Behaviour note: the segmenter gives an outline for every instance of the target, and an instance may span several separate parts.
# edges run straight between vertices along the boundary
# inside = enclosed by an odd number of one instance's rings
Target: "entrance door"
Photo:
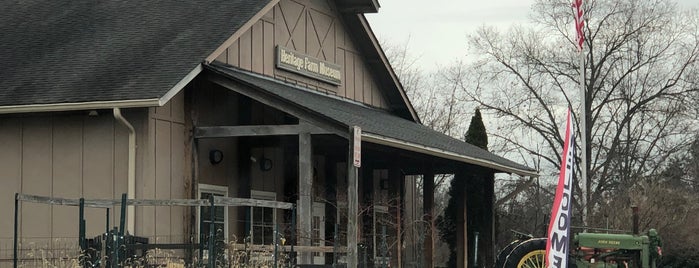
[[[321,202],[314,202],[312,210],[312,237],[311,246],[325,246],[325,204]],[[325,264],[325,253],[321,252],[313,252],[313,264]]]

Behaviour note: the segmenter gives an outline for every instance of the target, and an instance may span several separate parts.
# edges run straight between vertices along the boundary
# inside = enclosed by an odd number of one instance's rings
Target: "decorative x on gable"
[[[275,18],[277,25],[277,35],[280,39],[277,43],[292,49],[312,56],[320,59],[335,62],[336,34],[336,23],[337,19],[333,14],[331,7],[324,1],[307,1],[285,0],[287,1],[281,1],[276,11]]]

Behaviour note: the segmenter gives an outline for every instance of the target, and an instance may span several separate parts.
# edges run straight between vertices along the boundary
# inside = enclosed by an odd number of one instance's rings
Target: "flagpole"
[[[582,211],[582,216],[583,226],[587,227],[588,221],[588,217],[589,189],[590,187],[587,174],[588,161],[587,158],[587,145],[586,106],[585,70],[584,37],[584,0],[574,0],[573,6],[575,18],[576,37],[576,47],[578,50],[579,55],[580,75],[579,82],[581,98],[580,96],[581,109],[580,118],[581,148],[582,154],[580,164],[581,162],[581,196],[583,208]]]
[[[582,47],[579,52],[580,56],[580,76],[581,98],[581,148],[582,154],[581,165],[582,163],[581,172],[581,177],[582,185],[581,189],[583,205],[582,218],[583,222],[583,226],[587,227],[588,222],[587,217],[588,213],[589,191],[589,187],[587,177],[587,149],[586,151],[587,143],[586,118],[586,100],[585,77],[585,70],[584,65],[585,55]]]

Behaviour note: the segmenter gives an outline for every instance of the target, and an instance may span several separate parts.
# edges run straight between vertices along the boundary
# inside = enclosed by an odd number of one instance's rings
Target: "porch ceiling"
[[[360,126],[362,130],[362,141],[378,144],[485,167],[501,172],[518,174],[524,176],[539,176],[535,170],[441,133],[435,131],[423,125],[362,104],[322,93],[277,80],[219,64],[215,63],[205,66],[206,73],[254,89],[263,93],[257,96],[248,96],[252,98],[263,96],[267,98],[275,98],[274,103],[282,103],[292,106],[290,110],[303,111],[304,115],[296,114],[301,117],[307,116],[313,118],[317,122],[319,118],[323,119],[330,125],[336,126],[335,130],[344,128],[349,132],[349,126]],[[236,87],[226,86],[230,89],[235,91]],[[266,102],[271,100],[257,100]]]

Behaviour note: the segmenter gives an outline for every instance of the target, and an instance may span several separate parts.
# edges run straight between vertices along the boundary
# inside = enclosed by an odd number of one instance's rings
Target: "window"
[[[228,236],[227,227],[227,219],[228,213],[226,207],[216,206],[218,207],[214,207],[214,226],[215,242],[225,242]],[[211,225],[211,207],[207,206],[199,207],[198,220],[197,218],[199,234],[204,236],[202,242],[208,244]],[[212,196],[228,197],[227,187],[211,185],[201,184],[199,186],[199,199],[208,199]]]
[[[312,246],[325,246],[325,204],[321,202],[314,202],[313,205],[311,227],[312,234],[311,235],[311,242]],[[324,253],[317,251],[313,252],[313,264],[325,264],[325,257]]]
[[[386,230],[387,235],[391,230],[391,217],[388,210],[388,207],[384,205],[374,205],[374,230],[373,245],[375,261],[376,264],[387,264],[388,258],[384,257],[388,252],[388,248],[387,237],[384,237],[384,230]]]
[[[273,208],[261,207],[252,207],[251,212],[251,236],[253,244],[268,245],[272,245],[274,242],[274,233],[276,220],[275,215],[275,211]],[[251,198],[255,199],[272,201],[276,201],[276,194],[272,192],[256,191],[252,190],[251,193]]]

